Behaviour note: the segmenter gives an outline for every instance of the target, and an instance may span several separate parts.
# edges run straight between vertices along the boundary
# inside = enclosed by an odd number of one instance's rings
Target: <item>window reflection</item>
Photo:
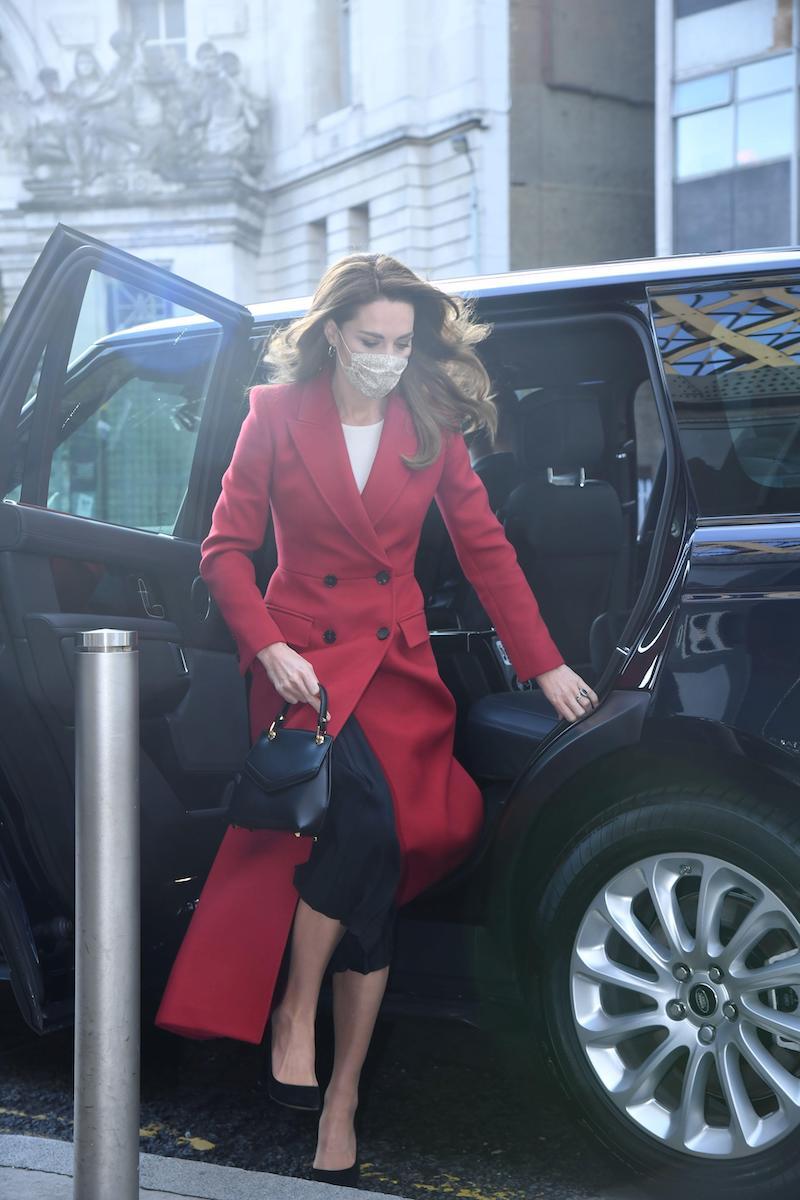
[[[730,169],[734,163],[734,110],[732,105],[680,118],[677,124],[676,164],[678,178]]]
[[[675,92],[674,110],[677,114],[710,108],[730,103],[732,96],[732,72],[723,72],[676,84]]]
[[[737,70],[737,97],[742,100],[790,89],[794,86],[794,62],[792,54],[782,56],[740,66]]]
[[[794,98],[792,92],[748,101],[739,107],[737,125],[736,162],[741,165],[790,156],[791,151]]]
[[[722,516],[734,513],[777,514],[800,510],[800,286],[787,283],[770,283],[762,287],[662,294],[652,300],[658,343],[686,457],[702,514]]]
[[[673,108],[676,115],[676,178],[681,179],[791,157],[794,136],[795,107],[794,98],[794,61],[792,55],[781,55],[758,62],[744,64],[733,70],[676,83]]]

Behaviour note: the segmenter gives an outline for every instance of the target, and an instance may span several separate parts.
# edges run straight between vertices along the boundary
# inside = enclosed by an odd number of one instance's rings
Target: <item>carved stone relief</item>
[[[29,173],[24,185],[40,200],[65,196],[109,197],[121,193],[169,194],[182,190],[186,184],[218,188],[220,183],[244,178],[256,183],[262,175],[266,157],[266,103],[244,86],[238,55],[207,42],[198,47],[193,65],[168,48],[135,40],[121,29],[109,39],[116,60],[106,72],[90,47],[76,50],[72,77],[63,88],[57,71],[49,66],[41,69],[29,92],[18,83],[0,47],[0,147],[9,159],[21,158]]]

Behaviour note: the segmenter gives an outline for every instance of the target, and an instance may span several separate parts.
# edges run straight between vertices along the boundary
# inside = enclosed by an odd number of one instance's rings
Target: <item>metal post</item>
[[[74,1200],[139,1200],[140,923],[139,694],[137,633],[106,629],[86,632],[76,636],[76,982],[74,1136]]]

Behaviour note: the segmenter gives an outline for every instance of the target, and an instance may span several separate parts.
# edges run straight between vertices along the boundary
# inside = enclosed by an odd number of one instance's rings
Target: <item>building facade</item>
[[[511,0],[509,159],[509,264],[512,269],[592,262],[650,255],[654,246],[654,4],[648,0]]]
[[[328,263],[351,250],[381,248],[430,278],[652,253],[653,4],[645,0],[400,0],[225,0],[0,0],[0,320],[17,293],[49,232],[61,220],[242,302],[308,294]]]
[[[724,250],[796,244],[800,238],[798,203],[798,131],[797,106],[800,63],[797,44],[800,33],[800,0],[657,0],[656,99],[657,253]]]

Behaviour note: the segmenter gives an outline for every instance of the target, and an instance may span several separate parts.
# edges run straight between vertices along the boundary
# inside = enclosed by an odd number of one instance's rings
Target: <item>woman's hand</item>
[[[257,656],[275,689],[284,700],[291,703],[302,702],[310,704],[319,713],[321,701],[318,681],[312,665],[285,642],[276,642],[268,645],[258,652]],[[331,716],[327,712],[326,719]]]
[[[598,697],[591,687],[565,663],[536,677],[537,682],[548,700],[560,717],[573,721],[594,710],[598,704]]]

